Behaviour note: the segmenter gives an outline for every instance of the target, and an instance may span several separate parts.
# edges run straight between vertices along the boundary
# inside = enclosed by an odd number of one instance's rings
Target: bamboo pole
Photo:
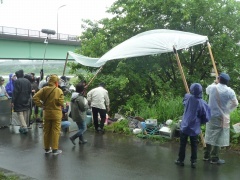
[[[215,73],[216,79],[216,81],[218,77],[218,73],[215,62],[212,52],[210,43],[207,41],[207,44],[210,55],[212,62]],[[205,141],[203,146],[206,147]]]
[[[48,35],[44,42],[46,44],[45,47],[43,60],[42,65],[42,70],[43,68],[43,67],[45,59],[46,53],[48,42]]]
[[[183,70],[179,57],[177,52],[175,48],[176,47],[173,47],[174,53],[176,57],[177,62],[180,73],[185,87],[186,92],[189,93],[190,93],[187,83]]]
[[[66,60],[65,63],[63,73],[63,77],[65,75],[66,65],[67,65],[69,53],[67,52]]]
[[[176,47],[173,47],[174,53],[176,57],[178,65],[181,75],[181,76],[183,80],[184,85],[187,93],[190,93],[186,80],[183,70],[179,57],[177,52],[175,48]],[[200,132],[200,137],[203,147],[207,147],[206,146],[202,132]]]
[[[215,62],[212,52],[210,43],[208,41],[207,44],[210,55],[212,62],[215,73],[217,79],[218,76],[218,73]]]
[[[86,86],[88,87],[98,74],[103,68],[103,66],[101,66],[97,71],[93,78],[92,78]]]

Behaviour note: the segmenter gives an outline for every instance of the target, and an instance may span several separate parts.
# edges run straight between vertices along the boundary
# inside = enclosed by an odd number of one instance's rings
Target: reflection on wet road
[[[194,179],[192,180],[210,179],[223,180],[228,179],[235,180],[239,179],[239,166],[240,158],[239,154],[222,152],[221,157],[226,160],[226,165],[213,165],[208,162],[202,161],[203,151],[199,147],[197,169],[192,169],[190,165],[190,150],[188,146],[184,168],[175,165],[173,161],[177,158],[178,148],[178,143],[169,143],[161,144],[142,139],[136,137],[120,135],[109,133],[99,134],[89,131],[85,134],[85,138],[89,142],[84,145],[79,145],[73,146],[69,139],[69,134],[60,137],[60,147],[64,152],[56,157],[50,154],[45,155],[43,148],[42,129],[35,127],[26,135],[18,134],[18,126],[14,126],[9,128],[0,129],[0,167],[41,180],[79,180],[121,180],[126,179],[147,180],[145,179],[153,180],[157,179],[172,180],[179,179],[183,180]]]

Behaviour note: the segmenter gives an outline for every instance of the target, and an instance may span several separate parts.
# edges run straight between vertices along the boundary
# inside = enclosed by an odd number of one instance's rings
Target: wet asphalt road
[[[154,179],[173,180],[177,179],[186,180],[208,180],[212,179],[217,180],[238,180],[240,173],[240,155],[236,153],[222,152],[221,157],[226,160],[226,165],[213,165],[208,162],[202,162],[203,152],[199,147],[198,156],[198,162],[196,170],[190,167],[190,149],[188,148],[184,167],[175,166],[174,161],[177,157],[178,147],[178,143],[170,143],[160,144],[130,136],[119,135],[111,133],[99,134],[90,131],[86,132],[85,137],[89,142],[84,145],[79,145],[73,146],[69,139],[69,134],[60,136],[60,147],[64,152],[57,156],[50,155],[45,155],[43,148],[42,129],[35,127],[26,135],[18,134],[18,126],[12,126],[9,128],[0,129],[0,168],[2,168],[40,180],[118,180],[128,179],[135,180],[156,180]]]

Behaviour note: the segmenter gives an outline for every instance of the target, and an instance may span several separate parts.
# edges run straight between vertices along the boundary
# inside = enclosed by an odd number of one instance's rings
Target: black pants
[[[189,136],[181,132],[180,135],[180,141],[179,156],[178,160],[182,162],[184,162],[185,158],[186,146],[188,138],[189,137],[190,137],[191,149],[191,162],[196,162],[197,156],[197,150],[198,140],[198,136]]]
[[[92,113],[94,124],[95,130],[98,130],[98,127],[102,128],[100,129],[103,129],[105,120],[106,120],[106,109],[101,109],[93,107],[92,108]],[[101,120],[100,122],[100,126],[99,125],[98,122],[98,112],[100,115]]]

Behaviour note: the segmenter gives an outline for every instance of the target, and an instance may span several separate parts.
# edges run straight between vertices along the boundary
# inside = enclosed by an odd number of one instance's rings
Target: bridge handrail
[[[41,32],[42,31],[26,29],[10,27],[2,26],[0,26],[0,34],[12,35],[21,36],[35,37],[42,38],[46,38],[47,36],[46,34]],[[59,32],[57,36],[57,34],[53,35],[49,35],[49,39],[54,39],[70,41],[79,41],[79,39],[77,35],[61,34]]]

